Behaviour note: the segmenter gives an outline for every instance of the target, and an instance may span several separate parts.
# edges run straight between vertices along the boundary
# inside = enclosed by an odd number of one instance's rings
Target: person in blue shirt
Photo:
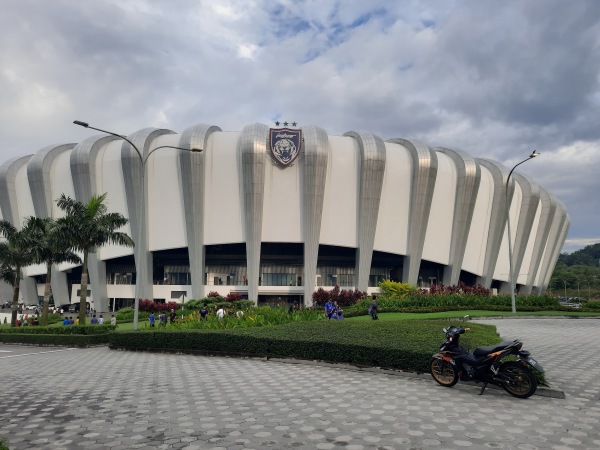
[[[154,312],[151,312],[149,319],[150,327],[154,327],[155,325],[155,317]]]
[[[65,317],[63,321],[63,326],[67,326],[69,325],[69,321],[68,317]]]
[[[329,300],[324,304],[325,314],[328,319],[332,319],[336,309],[333,302],[330,300]]]
[[[343,311],[342,309],[338,309],[336,315],[335,313],[333,319],[336,320],[344,320]]]

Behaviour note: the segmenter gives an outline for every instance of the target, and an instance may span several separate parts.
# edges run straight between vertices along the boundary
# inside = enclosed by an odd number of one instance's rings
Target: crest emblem
[[[302,131],[285,128],[270,128],[270,150],[273,158],[281,165],[286,166],[290,166],[300,154],[302,142]]]

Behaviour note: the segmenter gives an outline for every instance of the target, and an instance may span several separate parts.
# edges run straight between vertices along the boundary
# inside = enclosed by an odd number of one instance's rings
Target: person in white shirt
[[[104,324],[104,319],[102,315],[100,315],[98,319],[98,324]]]
[[[225,313],[223,308],[224,307],[220,306],[216,313],[217,318],[219,319],[223,319]]]
[[[115,315],[114,317],[114,313],[111,317],[111,319],[110,324],[112,325],[116,325],[117,321]]]

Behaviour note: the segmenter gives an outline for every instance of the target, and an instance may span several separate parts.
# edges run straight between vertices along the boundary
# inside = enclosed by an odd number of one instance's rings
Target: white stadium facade
[[[462,151],[399,138],[385,140],[367,131],[352,131],[337,137],[316,126],[281,128],[255,123],[233,132],[200,123],[179,134],[167,129],[145,128],[126,137],[145,155],[162,145],[204,150],[198,154],[164,147],[152,153],[145,166],[129,142],[107,134],[94,135],[80,143],[47,146],[35,154],[8,160],[0,166],[0,217],[20,227],[27,216],[61,217],[55,201],[63,193],[86,203],[92,195],[107,193],[108,211],[121,213],[131,221],[123,228],[137,243],[135,249],[116,246],[102,247],[89,262],[90,296],[99,312],[133,303],[137,292],[140,298],[183,301],[206,296],[212,290],[224,295],[234,291],[255,302],[300,302],[310,306],[312,293],[319,287],[330,289],[336,285],[375,293],[379,280],[390,279],[422,286],[463,282],[510,292],[506,194],[507,186],[515,279],[519,293],[544,293],[568,231],[570,221],[563,203],[527,177],[514,172],[507,183],[509,169],[495,161],[474,157]],[[52,288],[56,304],[78,301],[81,267],[62,265],[53,269]],[[43,292],[45,267],[38,265],[26,267],[20,291],[26,304],[37,304]]]

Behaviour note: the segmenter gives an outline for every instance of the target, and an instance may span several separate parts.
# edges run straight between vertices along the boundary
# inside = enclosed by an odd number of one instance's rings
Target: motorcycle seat
[[[476,357],[480,357],[485,356],[491,353],[502,350],[514,344],[514,341],[505,341],[498,344],[490,346],[484,346],[476,348],[472,354]]]

